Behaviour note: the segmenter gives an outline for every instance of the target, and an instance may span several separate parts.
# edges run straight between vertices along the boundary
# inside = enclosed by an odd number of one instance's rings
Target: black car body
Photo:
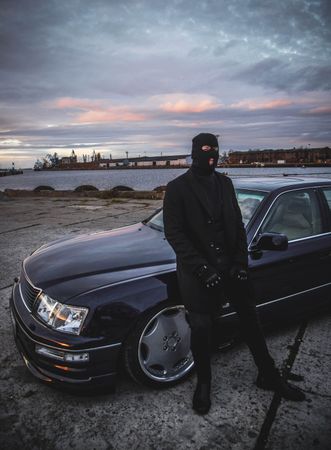
[[[90,386],[114,383],[122,361],[133,379],[153,385],[169,385],[182,379],[192,371],[193,361],[190,349],[190,333],[178,290],[174,252],[165,239],[162,229],[162,209],[143,222],[113,230],[59,240],[43,246],[24,260],[19,280],[14,284],[10,303],[17,346],[27,366],[34,375],[47,382],[70,386]],[[257,297],[257,304],[263,324],[302,313],[330,303],[331,291],[331,181],[324,179],[272,177],[233,179],[246,228],[249,251],[249,265]],[[215,321],[215,330],[222,330],[216,338],[224,343],[233,335],[237,325],[236,315],[228,303],[221,310]]]

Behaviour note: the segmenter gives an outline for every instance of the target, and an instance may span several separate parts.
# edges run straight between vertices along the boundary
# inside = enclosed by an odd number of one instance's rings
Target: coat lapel
[[[205,196],[204,192],[201,188],[200,190],[199,187],[197,183],[194,179],[194,176],[191,170],[188,170],[185,175],[190,187],[198,199],[201,205],[208,215],[209,217],[213,217],[213,214],[209,207],[209,203]]]

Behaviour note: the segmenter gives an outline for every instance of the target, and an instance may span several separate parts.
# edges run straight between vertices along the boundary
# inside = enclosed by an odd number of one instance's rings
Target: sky
[[[229,150],[331,146],[331,25],[331,4],[329,0],[314,1],[296,0],[211,0],[207,1],[181,0],[117,0],[0,0],[0,168],[10,167],[13,161],[16,167],[32,167],[37,158],[56,152],[61,156],[69,156],[73,148],[79,157],[94,150],[106,158],[132,156],[190,154],[192,138],[201,131],[219,134],[220,151]]]

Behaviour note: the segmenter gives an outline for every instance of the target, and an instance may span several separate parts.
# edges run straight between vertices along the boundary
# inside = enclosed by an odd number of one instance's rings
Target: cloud
[[[146,116],[142,114],[128,111],[123,108],[109,108],[105,110],[94,110],[88,111],[79,115],[75,120],[79,123],[106,123],[117,122],[121,121],[128,122],[134,121],[134,122],[146,120]]]
[[[162,117],[162,112],[166,113],[167,118],[176,116],[177,117],[182,117],[187,114],[189,116],[193,114],[197,114],[215,110],[219,108],[220,104],[215,97],[205,94],[193,94],[189,95],[184,92],[176,92],[172,93],[152,96],[146,99],[145,107],[153,110],[157,115],[159,110],[161,112],[158,117]]]
[[[301,61],[301,63],[295,65],[287,61],[274,58],[264,58],[256,63],[247,65],[246,68],[240,70],[233,78],[255,85],[259,85],[269,89],[279,90],[287,92],[318,91],[331,91],[331,65],[315,65]]]
[[[100,107],[102,103],[100,100],[95,100],[83,99],[67,97],[62,97],[48,103],[48,104],[51,108],[52,106],[59,109],[92,109],[98,107]]]
[[[331,116],[331,107],[329,106],[319,106],[321,107],[316,107],[303,112],[303,114],[307,115],[320,116]]]
[[[123,121],[126,122],[147,120],[144,114],[132,111],[126,106],[106,106],[107,101],[99,100],[84,99],[65,97],[63,98],[59,98],[47,104],[51,107],[67,110],[80,110],[85,112],[83,112],[70,115],[72,123],[84,124],[103,123],[107,123]]]
[[[293,103],[291,100],[287,99],[277,99],[273,100],[267,101],[248,100],[244,100],[234,104],[230,105],[231,108],[246,109],[251,110],[270,109],[274,109],[281,108],[292,105]]]
[[[0,147],[8,147],[19,146],[23,144],[23,142],[22,141],[18,139],[8,138],[9,139],[4,139],[0,140]]]
[[[162,119],[162,112],[170,114],[180,115],[189,114],[198,114],[216,110],[221,106],[212,96],[194,94],[190,95],[183,93],[172,93],[172,94],[153,96],[143,100],[138,112],[135,108],[123,105],[109,105],[106,100],[94,99],[84,99],[67,97],[59,98],[45,104],[48,107],[69,111],[73,110],[84,111],[79,113],[75,112],[70,112],[71,123],[107,123],[123,121],[138,121],[144,121],[151,118],[151,114],[155,117]]]
[[[218,104],[208,99],[204,100],[196,101],[192,100],[192,101],[181,99],[173,102],[169,101],[160,105],[161,110],[172,113],[199,113],[216,109],[218,108]]]

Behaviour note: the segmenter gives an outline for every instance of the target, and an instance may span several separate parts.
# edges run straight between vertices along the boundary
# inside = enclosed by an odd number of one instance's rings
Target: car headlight
[[[45,293],[41,293],[38,298],[39,303],[36,312],[37,316],[44,322],[55,330],[67,333],[80,334],[81,329],[88,312],[88,308],[74,306],[63,304],[54,300]]]

